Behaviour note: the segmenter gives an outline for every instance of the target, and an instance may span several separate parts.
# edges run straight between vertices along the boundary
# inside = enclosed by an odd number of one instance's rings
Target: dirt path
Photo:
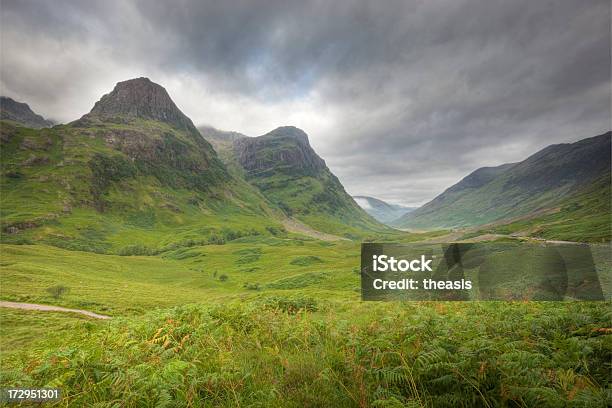
[[[109,316],[97,314],[89,311],[77,309],[73,309],[55,306],[38,304],[25,303],[2,301],[0,301],[0,307],[12,308],[17,309],[27,310],[50,311],[76,313],[98,319],[109,319],[112,317]]]

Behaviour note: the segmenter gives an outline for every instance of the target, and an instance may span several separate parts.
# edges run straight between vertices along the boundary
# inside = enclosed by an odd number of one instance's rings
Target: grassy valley
[[[273,239],[268,242],[257,236],[222,245],[201,246],[157,256],[118,256],[79,252],[38,245],[3,245],[2,281],[16,284],[2,286],[2,299],[56,304],[94,310],[114,317],[109,321],[98,321],[67,314],[0,309],[3,332],[2,384],[32,386],[44,384],[63,388],[65,406],[99,405],[108,406],[119,399],[124,405],[211,406],[261,405],[270,406],[455,406],[466,401],[475,406],[518,405],[553,407],[569,404],[580,406],[605,406],[611,351],[608,332],[609,304],[602,302],[528,303],[430,302],[391,303],[359,302],[358,245],[353,243]],[[47,286],[61,282],[72,289],[58,301],[44,291]]]
[[[161,87],[142,78],[120,83],[96,104],[90,113],[75,122],[38,130],[14,122],[0,121],[1,155],[0,301],[55,305],[111,316],[105,321],[70,313],[0,308],[1,387],[60,387],[63,400],[48,405],[71,407],[216,407],[220,406],[297,407],[524,407],[603,407],[610,403],[612,345],[609,302],[361,302],[360,297],[360,245],[364,241],[405,242],[448,240],[448,228],[413,234],[384,226],[361,209],[310,146],[307,135],[295,127],[283,127],[256,138],[208,129],[197,130]],[[573,191],[539,216],[477,227],[475,234],[530,235],[550,239],[607,241],[605,216],[609,216],[609,175]],[[475,184],[492,185],[505,172],[485,171],[468,188],[477,191]],[[474,203],[466,194],[455,201]]]

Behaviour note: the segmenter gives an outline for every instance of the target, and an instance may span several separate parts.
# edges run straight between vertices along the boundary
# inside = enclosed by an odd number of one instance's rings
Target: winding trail
[[[109,319],[112,317],[98,314],[86,310],[66,308],[57,306],[46,305],[40,304],[24,303],[4,301],[0,301],[0,307],[19,309],[26,310],[50,311],[63,312],[76,313],[84,315],[90,317],[98,319]]]

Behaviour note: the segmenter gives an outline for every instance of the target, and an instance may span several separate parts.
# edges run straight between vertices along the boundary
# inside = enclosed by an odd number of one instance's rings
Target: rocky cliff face
[[[117,83],[112,92],[103,96],[94,106],[90,113],[84,116],[83,119],[101,119],[109,121],[119,121],[136,118],[153,120],[167,123],[181,129],[196,131],[192,121],[179,110],[163,87],[151,81],[147,78],[142,77]]]
[[[103,96],[94,106],[91,112],[69,125],[72,129],[77,129],[81,134],[103,139],[107,147],[121,152],[139,169],[140,173],[155,176],[162,184],[204,191],[209,190],[211,186],[222,184],[230,179],[229,175],[210,144],[201,136],[190,119],[181,112],[164,88],[143,77],[117,83],[113,91]]]
[[[277,208],[281,209],[286,215],[294,218],[318,231],[351,237],[361,236],[366,231],[382,231],[387,228],[378,223],[354,202],[335,175],[330,170],[310,145],[308,137],[304,131],[292,126],[284,126],[258,137],[249,137],[233,132],[224,132],[205,127],[201,128],[202,135],[214,144],[228,167],[236,169],[241,178],[257,188],[264,197]]]
[[[43,117],[33,112],[28,104],[18,102],[8,97],[0,97],[0,120],[9,120],[30,128],[41,128],[50,127],[54,125],[52,121],[44,119]]]
[[[285,173],[298,174],[314,174],[326,168],[324,160],[319,157],[310,146],[306,133],[299,129],[291,126],[277,128],[263,136],[252,138],[238,138],[233,141],[234,153],[240,164],[249,175],[281,170]]]

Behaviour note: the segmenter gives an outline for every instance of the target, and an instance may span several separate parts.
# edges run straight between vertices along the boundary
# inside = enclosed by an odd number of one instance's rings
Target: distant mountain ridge
[[[415,207],[410,207],[392,204],[376,198],[367,196],[353,196],[353,199],[369,214],[379,221],[386,224],[391,224],[396,220],[405,214],[417,208]]]
[[[7,120],[26,127],[33,128],[44,128],[53,126],[55,123],[32,111],[28,104],[24,103],[18,102],[8,97],[0,96],[0,120]]]
[[[593,215],[609,213],[609,199],[606,207],[606,197],[610,197],[611,132],[581,140],[574,143],[555,144],[547,147],[520,162],[494,167],[478,169],[428,203],[397,220],[394,225],[404,228],[448,228],[480,225],[523,216],[544,211],[558,211],[566,202],[588,190]]]

